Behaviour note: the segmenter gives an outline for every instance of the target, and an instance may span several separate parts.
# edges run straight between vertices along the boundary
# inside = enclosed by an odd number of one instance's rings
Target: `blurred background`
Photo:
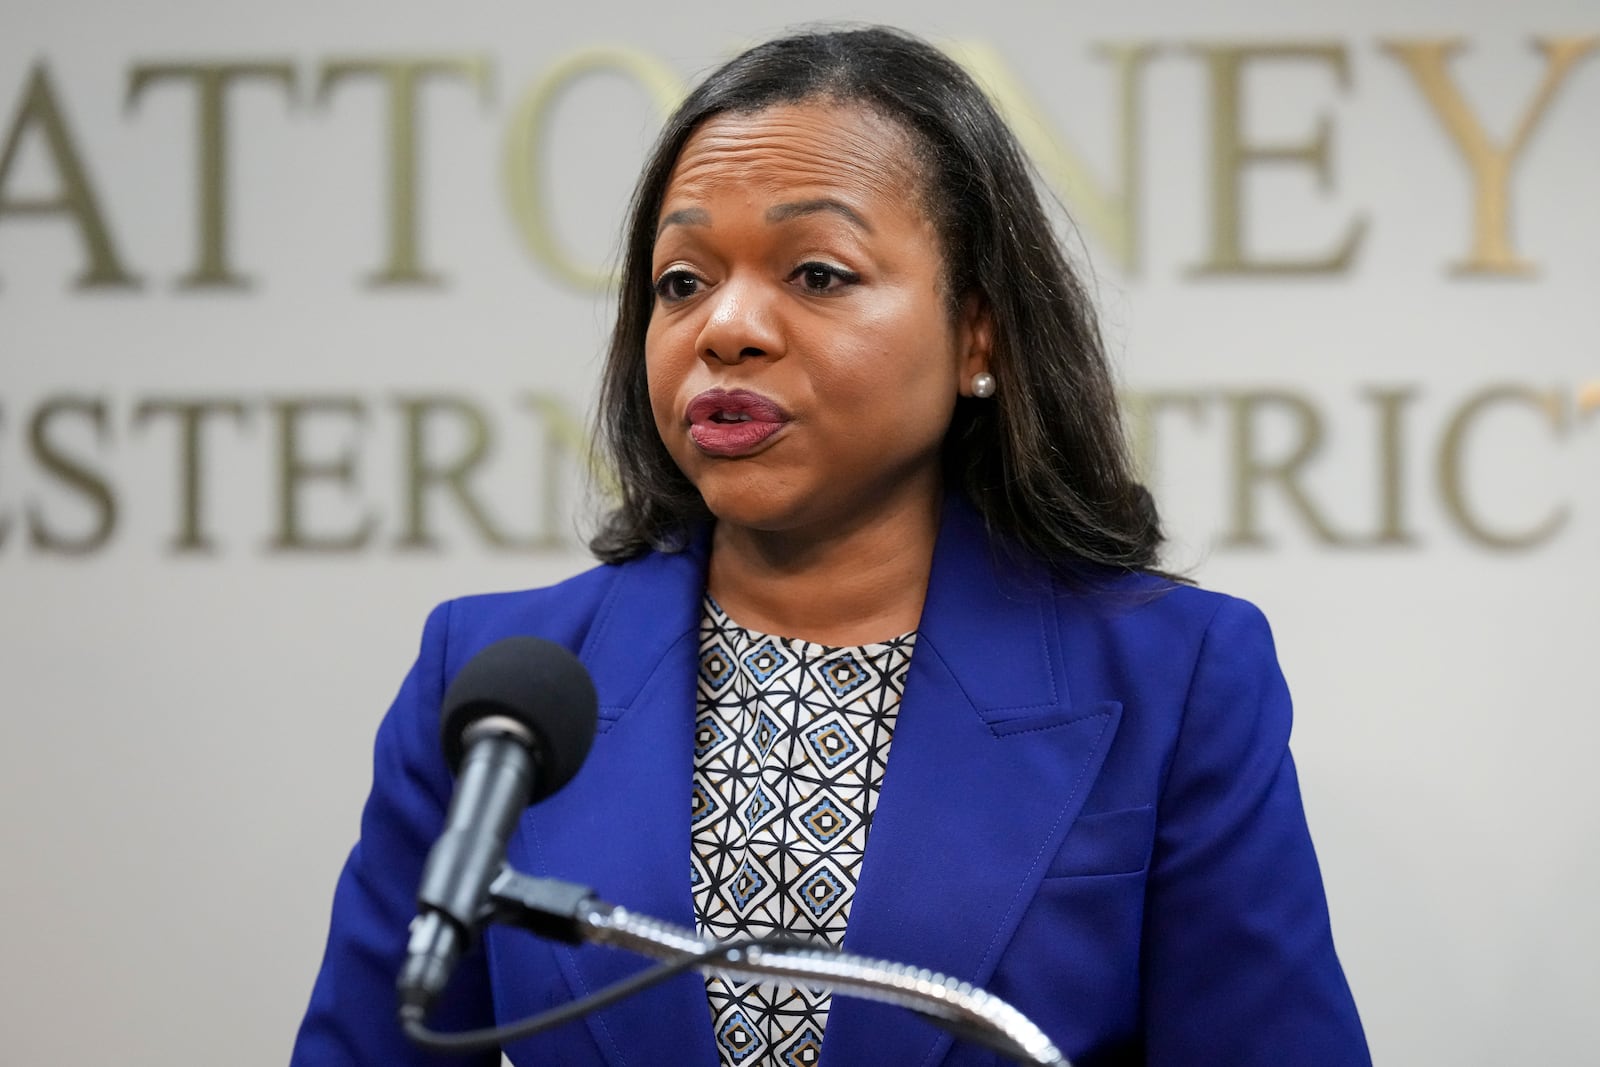
[[[803,18],[890,22],[929,36],[969,63],[1009,113],[1071,220],[1067,240],[1093,280],[1129,403],[1130,429],[1173,534],[1171,565],[1266,608],[1297,702],[1295,749],[1341,952],[1380,1064],[1596,1063],[1600,1049],[1589,1019],[1600,988],[1600,777],[1600,196],[1600,11],[1591,0],[1033,4],[1021,0],[699,5],[0,0],[0,929],[0,1018],[7,1063],[283,1063],[319,961],[333,882],[356,833],[373,734],[434,602],[467,592],[548,584],[588,566],[582,535],[595,510],[583,436],[610,314],[605,290],[629,189],[656,124],[697,73]]]

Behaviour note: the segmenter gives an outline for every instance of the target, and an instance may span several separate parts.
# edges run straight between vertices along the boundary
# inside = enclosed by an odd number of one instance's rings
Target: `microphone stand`
[[[1020,1062],[1045,1067],[1071,1067],[1067,1060],[1040,1029],[1008,1003],[963,981],[928,970],[809,945],[766,942],[723,944],[690,931],[604,902],[585,886],[522,874],[506,866],[491,885],[483,920],[520,926],[540,936],[575,944],[589,942],[627,950],[671,964],[690,960],[703,972],[746,978],[777,979],[906,1007],[953,1033]]]

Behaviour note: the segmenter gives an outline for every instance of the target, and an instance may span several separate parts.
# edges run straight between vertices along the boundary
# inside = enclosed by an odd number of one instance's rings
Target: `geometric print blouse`
[[[915,632],[883,643],[839,648],[751,632],[735,624],[707,594],[701,621],[692,806],[692,888],[698,932],[717,939],[781,935],[838,946],[842,943],[915,640]],[[707,993],[721,1065],[809,1067],[817,1062],[831,998],[825,992],[780,984],[707,977]]]

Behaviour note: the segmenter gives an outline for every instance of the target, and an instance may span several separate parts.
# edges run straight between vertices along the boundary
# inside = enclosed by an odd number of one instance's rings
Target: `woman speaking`
[[[987,988],[1029,1015],[1075,1063],[1318,1067],[1369,1062],[1360,1024],[1337,959],[1289,751],[1290,703],[1264,619],[1250,604],[1195,589],[1159,571],[1157,512],[1132,473],[1092,307],[1058,246],[1015,140],[971,78],[934,48],[894,30],[804,33],[757,46],[710,75],[670,118],[637,187],[600,403],[600,433],[621,497],[591,544],[603,565],[553,588],[451,601],[429,617],[419,658],[382,725],[360,839],[338,883],[327,952],[294,1053],[299,1065],[441,1063],[408,1045],[395,1020],[395,986],[423,860],[441,825],[452,784],[435,733],[443,687],[476,651],[508,635],[534,634],[572,649],[594,676],[601,731],[576,778],[523,816],[509,847],[515,868],[593,885],[605,898],[720,939],[781,934],[931,968]],[[518,1064],[979,1064],[996,1058],[902,1010],[797,987],[688,975],[505,1051]],[[494,929],[464,962],[432,1019],[439,1030],[521,1018],[594,992],[640,968],[636,957]]]

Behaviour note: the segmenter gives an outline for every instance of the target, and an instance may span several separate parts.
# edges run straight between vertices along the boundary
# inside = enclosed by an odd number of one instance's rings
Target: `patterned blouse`
[[[692,804],[692,888],[698,930],[717,939],[781,935],[838,946],[842,942],[914,643],[914,633],[881,643],[840,649],[741,629],[708,594],[702,616]],[[830,1001],[828,993],[778,984],[707,977],[707,991],[720,1060],[724,1067],[750,1067],[754,1064],[806,1067],[817,1062]]]

